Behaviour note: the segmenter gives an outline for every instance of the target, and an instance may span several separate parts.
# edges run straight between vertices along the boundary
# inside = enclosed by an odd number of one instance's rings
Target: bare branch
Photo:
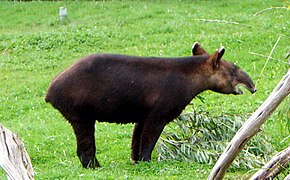
[[[258,85],[258,83],[263,73],[265,68],[267,67],[265,66],[269,63],[268,62],[270,59],[273,53],[276,48],[276,47],[279,42],[281,38],[281,35],[280,35],[277,40],[270,53],[261,71],[258,77],[256,84],[257,87]]]

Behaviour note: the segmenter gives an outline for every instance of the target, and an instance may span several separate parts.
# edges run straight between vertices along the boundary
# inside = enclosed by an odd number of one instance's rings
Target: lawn
[[[0,1],[0,123],[18,134],[24,142],[33,164],[36,179],[206,179],[213,165],[190,162],[181,162],[173,160],[163,161],[157,161],[157,153],[155,149],[152,162],[132,165],[130,161],[130,146],[133,124],[121,125],[102,123],[96,123],[96,133],[97,157],[102,167],[95,170],[83,170],[75,152],[76,148],[75,138],[71,127],[64,119],[61,114],[43,101],[49,84],[53,77],[81,57],[95,53],[117,53],[141,56],[175,57],[191,55],[191,47],[194,42],[199,41],[207,51],[212,53],[222,45],[227,49],[223,58],[237,64],[250,75],[256,84],[258,92],[253,95],[245,91],[244,95],[237,96],[231,95],[223,95],[208,91],[201,94],[204,99],[204,103],[197,99],[193,100],[192,106],[202,106],[210,113],[216,115],[223,113],[241,115],[250,114],[257,109],[270,93],[289,68],[285,55],[290,49],[290,20],[289,1],[258,0],[232,1],[228,0],[220,1],[166,1],[92,1],[22,2]],[[275,150],[279,151],[289,146],[290,141],[289,136],[290,123],[289,106],[289,96],[262,127],[262,133],[266,134]],[[224,179],[243,179],[255,172],[260,167],[256,169],[231,168]],[[68,9],[68,16],[66,20],[61,22],[57,12],[62,5]],[[274,8],[264,11],[260,11],[271,7],[286,7],[284,8]],[[0,179],[4,178],[5,174],[1,170]],[[266,59],[273,50],[272,58]]]

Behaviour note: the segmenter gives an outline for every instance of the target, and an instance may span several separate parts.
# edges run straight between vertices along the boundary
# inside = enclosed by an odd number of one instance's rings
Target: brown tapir
[[[64,117],[70,122],[75,132],[77,143],[77,154],[84,168],[93,168],[101,166],[95,156],[96,149],[94,135],[95,127],[94,129],[95,121],[117,123],[135,123],[132,141],[132,150],[131,157],[133,162],[144,161],[150,161],[152,151],[165,125],[177,117],[196,95],[206,90],[210,90],[225,94],[240,94],[243,92],[236,86],[240,84],[245,86],[250,92],[254,93],[256,89],[254,84],[249,76],[237,66],[221,59],[226,49],[221,48],[212,55],[210,55],[203,49],[199,43],[195,43],[192,48],[193,56],[188,57],[174,58],[140,57],[110,54],[101,54],[91,55],[80,60],[54,78],[48,90],[45,100],[61,112]]]

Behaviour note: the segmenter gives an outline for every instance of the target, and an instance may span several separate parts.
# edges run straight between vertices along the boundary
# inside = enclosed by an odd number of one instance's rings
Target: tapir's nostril
[[[254,87],[251,92],[254,93],[257,91],[256,87],[255,89]]]

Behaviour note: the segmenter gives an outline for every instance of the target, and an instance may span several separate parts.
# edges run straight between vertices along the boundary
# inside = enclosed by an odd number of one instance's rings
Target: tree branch
[[[265,165],[264,165],[262,169],[261,169],[250,178],[250,180],[271,179],[275,179],[273,178],[278,175],[281,171],[283,169],[287,167],[288,167],[290,159],[290,145],[289,147],[277,154]]]

